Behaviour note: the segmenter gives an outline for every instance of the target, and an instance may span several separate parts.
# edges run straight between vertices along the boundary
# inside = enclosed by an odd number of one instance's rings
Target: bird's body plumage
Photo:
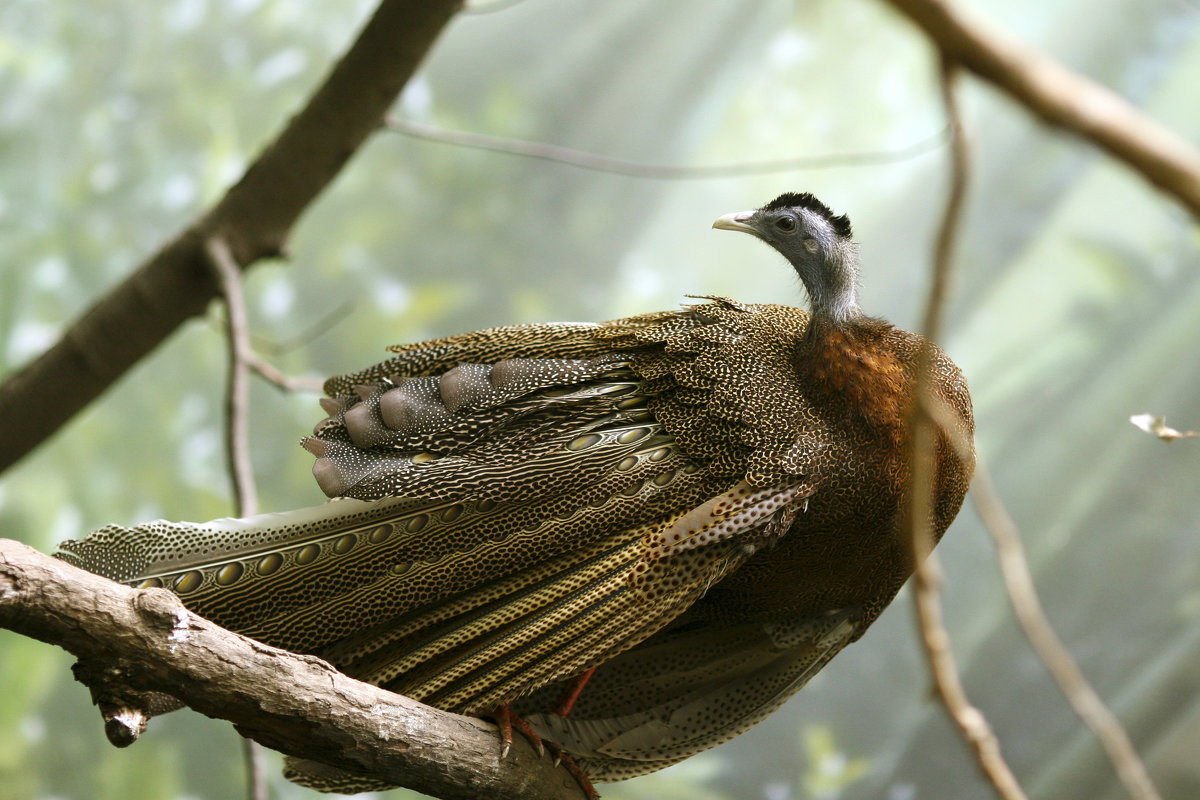
[[[731,738],[773,710],[877,617],[913,569],[898,523],[909,481],[906,426],[923,339],[854,312],[853,298],[832,298],[846,318],[777,305],[746,305],[719,297],[684,309],[595,324],[549,324],[502,327],[394,349],[393,359],[327,382],[326,418],[307,441],[319,485],[336,499],[323,507],[197,526],[163,523],[107,528],[61,547],[66,558],[119,580],[171,588],[202,616],[270,643],[323,656],[348,673],[449,710],[478,713],[507,702],[601,781],[647,773]],[[935,448],[933,530],[939,538],[959,508],[971,473],[943,435]],[[933,347],[933,392],[957,414],[960,436],[971,435],[971,403],[960,371]],[[567,681],[600,665],[567,718],[551,712]]]

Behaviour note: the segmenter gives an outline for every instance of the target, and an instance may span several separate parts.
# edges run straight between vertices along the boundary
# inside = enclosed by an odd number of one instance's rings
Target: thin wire
[[[724,178],[812,169],[880,165],[905,161],[936,150],[947,142],[949,129],[945,128],[937,133],[895,150],[872,151],[706,166],[687,166],[665,165],[626,160],[559,146],[470,132],[456,131],[389,116],[383,125],[386,129],[418,139],[557,163],[576,168],[640,178],[664,180],[690,180]]]
[[[466,4],[459,13],[465,15],[482,15],[494,13],[507,10],[526,1],[524,0],[494,0],[491,2]]]

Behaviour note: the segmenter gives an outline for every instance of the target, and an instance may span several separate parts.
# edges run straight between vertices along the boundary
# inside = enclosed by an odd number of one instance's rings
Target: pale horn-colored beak
[[[736,212],[724,215],[718,218],[711,226],[715,229],[720,229],[745,232],[757,236],[757,231],[753,226],[749,224],[749,220],[755,215],[756,211],[748,211]]]

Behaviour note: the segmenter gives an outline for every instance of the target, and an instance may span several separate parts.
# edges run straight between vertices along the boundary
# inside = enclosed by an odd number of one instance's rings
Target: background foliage
[[[980,446],[1023,531],[1048,611],[1100,691],[1125,721],[1167,797],[1200,797],[1200,538],[1200,450],[1186,441],[1167,447],[1130,427],[1127,415],[1150,410],[1183,427],[1200,427],[1200,235],[1185,213],[1079,142],[1045,131],[1008,102],[967,82],[967,122],[974,141],[973,184],[947,348],[972,380]],[[379,133],[296,229],[289,262],[252,269],[247,288],[259,348],[287,372],[326,376],[378,361],[384,345],[515,321],[606,318],[677,305],[687,292],[731,295],[747,301],[800,302],[799,288],[770,249],[707,228],[718,214],[758,205],[783,190],[810,190],[853,218],[864,258],[864,307],[903,326],[915,326],[943,195],[945,160],[941,146],[891,163],[710,180],[666,181],[611,175]],[[0,374],[16,369],[56,338],[65,323],[219,195],[312,87],[370,10],[371,3],[180,0],[62,5],[9,0],[0,5]],[[644,162],[699,165],[901,149],[943,130],[928,48],[914,31],[875,1],[528,0],[457,19],[395,111],[410,120],[573,147]],[[603,788],[609,798],[890,798],[987,796],[963,748],[930,697],[905,598],[777,715],[735,742],[659,774]],[[219,439],[224,347],[216,316],[188,327],[0,482],[0,533],[46,548],[108,522],[223,517],[231,508]],[[238,740],[228,726],[185,711],[160,719],[133,749],[113,751],[63,652],[0,632],[0,798],[230,798],[242,792]],[[947,608],[969,691],[996,726],[1007,755],[1034,797],[1117,798],[1111,773],[1022,640],[1007,611],[988,540],[968,508],[940,548],[948,570]],[[1116,90],[1191,140],[1200,142],[1200,9],[1193,0],[975,1],[981,12]],[[298,436],[321,416],[311,396],[284,396],[261,384],[254,389],[253,450],[264,510],[319,501]],[[274,777],[274,797],[310,796]]]

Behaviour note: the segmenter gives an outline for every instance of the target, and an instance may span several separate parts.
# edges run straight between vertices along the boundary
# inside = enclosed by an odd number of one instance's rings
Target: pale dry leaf
[[[1164,417],[1143,413],[1130,416],[1131,423],[1142,430],[1165,441],[1170,442],[1180,438],[1193,438],[1200,437],[1200,432],[1194,431],[1181,431],[1166,425]]]

